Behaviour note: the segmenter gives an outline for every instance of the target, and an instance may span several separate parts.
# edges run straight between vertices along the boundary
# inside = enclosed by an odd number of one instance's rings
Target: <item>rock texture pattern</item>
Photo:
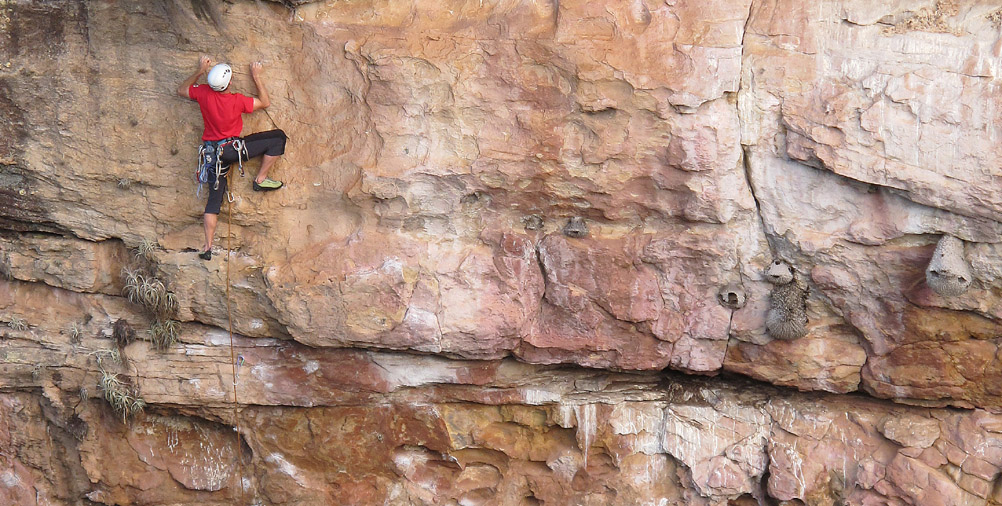
[[[220,1],[0,0],[0,323],[0,502],[14,504],[667,504],[1002,504],[1002,366],[997,359],[1002,331],[1002,198],[998,160],[1002,9],[987,0],[824,0],[424,1]],[[245,132],[281,127],[291,140],[274,173],[287,187],[262,196],[235,175],[212,262],[199,261],[202,204],[191,177],[201,125],[196,106],[173,93],[202,53],[235,65],[234,90],[253,94],[246,64],[260,59],[273,105],[246,118]],[[775,280],[795,289],[796,331],[777,336],[769,316]],[[170,310],[152,312],[124,298],[129,271],[159,282],[148,295]],[[150,343],[168,334],[179,340],[162,351]],[[135,408],[124,419],[108,403]],[[116,338],[128,325],[138,340]]]

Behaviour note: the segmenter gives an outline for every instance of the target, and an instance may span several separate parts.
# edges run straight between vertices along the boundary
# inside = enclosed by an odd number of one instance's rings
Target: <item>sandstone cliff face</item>
[[[989,1],[724,0],[508,1],[148,2],[0,0],[0,321],[0,500],[12,504],[765,504],[996,504],[1002,502],[1002,366],[997,359],[1002,313],[1002,200],[999,196],[997,74],[1002,62],[1001,10]],[[235,64],[234,90],[254,93],[245,64],[260,59],[273,106],[245,118],[245,132],[282,127],[292,140],[274,173],[288,188],[265,195],[250,192],[250,178],[233,178],[234,199],[221,218],[216,259],[199,261],[202,205],[191,177],[201,125],[196,106],[173,93],[202,53]],[[180,341],[158,350],[146,330],[165,319],[122,295],[137,272],[166,286]],[[778,340],[766,330],[767,314],[785,299],[808,318],[805,337]],[[769,269],[777,259],[791,267],[788,295],[776,296]],[[125,420],[105,400],[111,390],[146,407]]]

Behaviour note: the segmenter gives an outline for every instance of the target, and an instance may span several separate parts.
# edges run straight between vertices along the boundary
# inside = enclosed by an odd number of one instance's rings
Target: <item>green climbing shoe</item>
[[[253,185],[253,191],[271,191],[279,189],[283,186],[282,182],[270,179],[266,179],[259,183],[254,181]]]

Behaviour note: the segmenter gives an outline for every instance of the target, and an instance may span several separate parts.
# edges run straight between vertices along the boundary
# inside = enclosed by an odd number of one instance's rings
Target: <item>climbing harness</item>
[[[196,196],[200,196],[203,185],[209,182],[209,174],[213,173],[215,178],[212,190],[218,190],[220,178],[227,174],[230,164],[224,165],[221,159],[223,151],[227,145],[231,145],[236,152],[240,176],[244,178],[243,158],[249,158],[245,142],[236,136],[216,141],[204,141],[199,149],[198,162],[195,173],[196,181],[198,185]],[[232,197],[228,196],[229,201],[232,202]]]

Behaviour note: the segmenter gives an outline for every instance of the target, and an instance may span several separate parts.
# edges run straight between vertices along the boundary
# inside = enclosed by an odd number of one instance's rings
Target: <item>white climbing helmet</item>
[[[207,77],[207,81],[209,85],[213,90],[221,92],[225,90],[228,86],[232,75],[232,70],[229,64],[221,63],[214,66],[209,72]]]

